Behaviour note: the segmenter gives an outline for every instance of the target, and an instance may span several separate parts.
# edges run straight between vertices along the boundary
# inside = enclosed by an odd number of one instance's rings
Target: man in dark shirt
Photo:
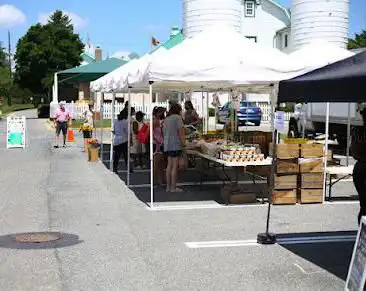
[[[364,109],[360,112],[363,118],[363,127],[355,128],[352,133],[352,140],[351,151],[353,158],[357,161],[354,167],[353,176],[353,180],[354,184],[359,196],[360,206],[360,211],[358,217],[359,224],[361,217],[366,215],[366,106]]]

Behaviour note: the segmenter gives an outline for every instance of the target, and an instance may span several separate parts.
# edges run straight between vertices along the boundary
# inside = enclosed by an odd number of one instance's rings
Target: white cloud
[[[88,20],[80,16],[75,13],[67,11],[63,11],[63,13],[67,15],[71,20],[71,22],[76,30],[79,30],[83,28],[88,25]],[[41,24],[45,24],[47,23],[49,18],[53,13],[54,12],[51,12],[47,13],[40,13],[39,16],[38,20]]]
[[[20,25],[26,22],[26,17],[23,12],[14,6],[7,4],[3,4],[5,5],[0,5],[0,28],[10,28],[15,26]]]

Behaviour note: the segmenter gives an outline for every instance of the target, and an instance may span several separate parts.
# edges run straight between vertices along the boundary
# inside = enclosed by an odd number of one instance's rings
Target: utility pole
[[[9,69],[10,79],[12,82],[12,69],[11,54],[11,39],[10,30],[8,30],[8,53]]]
[[[12,84],[12,70],[11,53],[11,39],[10,30],[8,30],[8,56],[9,68],[10,84],[8,92],[8,106],[11,106],[12,104],[10,88]]]

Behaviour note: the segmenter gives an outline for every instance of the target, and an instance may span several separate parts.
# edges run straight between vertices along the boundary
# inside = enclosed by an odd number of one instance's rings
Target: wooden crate
[[[316,159],[307,159],[299,160],[300,173],[322,173],[324,168],[323,158],[318,158]]]
[[[323,173],[304,173],[300,175],[300,187],[304,189],[322,189],[323,187],[324,176]]]
[[[277,144],[277,150],[276,155],[278,159],[289,159],[298,158],[300,154],[300,145],[298,144]],[[270,155],[272,155],[273,147],[272,143],[270,143],[269,148]]]
[[[284,160],[277,159],[276,169],[276,173],[281,174],[298,173],[299,171],[299,167],[298,162],[296,159]]]
[[[272,204],[276,205],[283,204],[296,204],[297,200],[297,190],[295,189],[291,190],[274,190],[272,193]]]
[[[324,146],[321,144],[301,144],[300,149],[300,156],[304,158],[313,158],[320,157],[324,156],[324,149],[323,151]]]
[[[284,175],[278,176],[280,175],[275,175],[274,182],[274,188],[279,190],[286,189],[296,189],[297,187],[297,175]]]
[[[309,203],[322,203],[323,201],[323,189],[300,189],[300,203],[304,204]]]

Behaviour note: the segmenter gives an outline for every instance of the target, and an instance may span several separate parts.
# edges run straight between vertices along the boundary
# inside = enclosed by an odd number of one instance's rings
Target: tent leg
[[[277,83],[271,93],[272,97],[271,99],[272,103],[271,110],[271,128],[273,129],[272,134],[272,154],[273,152],[272,160],[272,164],[270,176],[270,184],[268,188],[268,200],[269,200],[268,204],[266,224],[266,229],[265,233],[259,233],[257,236],[257,243],[267,245],[276,243],[276,235],[269,232],[269,227],[271,210],[272,198],[272,193],[274,186],[274,178],[276,167],[276,154],[278,137],[278,133],[274,125],[275,110],[274,103],[275,97],[277,97],[278,89]],[[279,103],[277,103],[277,108],[279,108]]]
[[[306,103],[305,103],[302,108],[302,136],[303,140],[305,138],[305,134],[306,120]]]
[[[327,174],[326,176],[327,169],[327,165],[328,147],[329,127],[329,124],[330,104],[328,101],[326,104],[326,111],[325,138],[324,156],[324,160],[323,179],[323,202],[325,201],[326,195],[326,188]]]
[[[104,160],[104,153],[103,136],[103,124],[104,106],[104,94],[103,92],[101,97],[100,114],[100,142],[101,146],[100,151],[100,158],[103,164]]]
[[[131,89],[129,86],[128,91],[128,124],[129,122],[128,131],[128,139],[127,158],[127,185],[129,188],[130,184],[130,156],[131,138],[131,102],[130,97]]]
[[[346,161],[346,165],[349,166],[350,147],[350,143],[351,127],[351,103],[348,103],[348,112],[347,129],[347,144]]]
[[[112,101],[112,108],[111,113],[112,111],[111,120],[111,125],[112,131],[110,136],[111,136],[110,154],[110,171],[113,171],[113,130],[115,110],[115,98],[116,94],[114,93],[113,92]]]
[[[150,106],[149,110],[150,118],[150,145],[149,143],[150,151],[150,183],[151,181],[150,190],[150,206],[152,210],[154,207],[154,179],[153,172],[154,174],[153,152],[153,121],[152,110],[152,106]],[[149,99],[150,105],[152,105],[152,86],[153,82],[148,82],[150,83],[149,88],[149,95],[150,101]]]

